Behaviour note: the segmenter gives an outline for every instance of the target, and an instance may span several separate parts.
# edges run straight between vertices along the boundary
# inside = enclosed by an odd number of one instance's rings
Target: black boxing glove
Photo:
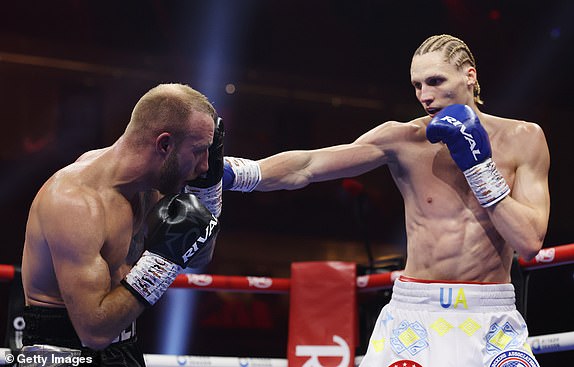
[[[209,167],[207,172],[196,179],[192,181],[188,181],[183,191],[186,193],[191,193],[198,197],[202,203],[206,206],[215,217],[219,217],[222,210],[222,188],[223,166],[223,151],[224,127],[222,119],[216,115],[215,120],[215,127],[213,141],[209,149],[209,154],[208,163]]]
[[[219,229],[219,222],[200,201],[192,194],[181,193],[166,196],[153,207],[146,220],[148,232],[144,242],[145,251],[121,283],[139,299],[147,305],[155,304],[172,283],[178,274],[192,262],[196,256],[204,259],[206,252],[210,256],[213,250],[213,244]]]

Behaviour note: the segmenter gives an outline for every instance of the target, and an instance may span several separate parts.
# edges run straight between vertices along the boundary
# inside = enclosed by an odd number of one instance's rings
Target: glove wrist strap
[[[489,207],[499,202],[510,193],[510,189],[504,178],[497,169],[493,160],[489,158],[481,163],[468,169],[463,172],[469,185],[482,207]]]
[[[213,186],[206,188],[200,188],[187,185],[185,186],[184,191],[186,193],[190,193],[196,196],[207,209],[218,219],[220,215],[222,210],[222,183],[221,179],[218,183]]]
[[[243,158],[225,157],[226,162],[230,165],[235,175],[235,179],[232,186],[229,190],[233,191],[252,192],[261,180],[261,172],[259,164],[255,161]]]
[[[158,301],[178,275],[183,269],[178,265],[146,250],[138,261],[122,281],[122,284],[136,296],[150,306],[154,305]]]

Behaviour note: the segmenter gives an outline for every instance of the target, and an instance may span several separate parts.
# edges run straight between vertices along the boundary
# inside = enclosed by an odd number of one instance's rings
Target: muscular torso
[[[49,244],[45,232],[52,216],[58,216],[58,212],[50,208],[50,202],[71,191],[80,191],[83,196],[88,197],[95,203],[100,216],[104,218],[104,227],[105,238],[99,251],[109,270],[110,288],[115,287],[126,274],[141,254],[143,248],[141,232],[142,219],[151,199],[150,195],[138,194],[128,200],[109,182],[98,175],[105,160],[98,159],[103,152],[98,151],[90,154],[55,174],[39,191],[31,207],[28,219],[22,265],[23,282],[27,304],[32,305],[52,307],[63,307],[64,303],[57,282],[51,247],[57,244]],[[82,229],[89,231],[92,223],[82,222]],[[81,251],[81,248],[69,248],[68,251]],[[80,242],[73,246],[83,246]]]
[[[408,254],[405,275],[423,279],[489,282],[508,282],[513,251],[497,232],[486,210],[479,205],[467,183],[465,178],[450,156],[445,144],[430,144],[425,137],[426,124],[431,118],[422,118],[394,128],[405,130],[403,141],[392,149],[388,164],[393,177],[404,199]],[[493,160],[511,188],[513,187],[516,166],[514,158],[516,142],[507,145],[509,131],[521,122],[510,120],[504,120],[491,116],[485,116],[482,121],[490,136],[493,153]]]

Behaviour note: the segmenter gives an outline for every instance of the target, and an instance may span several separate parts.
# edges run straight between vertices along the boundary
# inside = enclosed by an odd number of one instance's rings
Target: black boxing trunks
[[[74,329],[66,309],[62,308],[51,308],[32,306],[26,306],[24,310],[25,330],[24,328],[22,355],[19,367],[37,366],[40,360],[42,365],[49,366],[74,366],[91,367],[100,366],[145,367],[143,354],[137,343],[137,338],[135,334],[135,322],[118,336],[109,346],[102,350],[94,350],[83,346],[77,334]]]

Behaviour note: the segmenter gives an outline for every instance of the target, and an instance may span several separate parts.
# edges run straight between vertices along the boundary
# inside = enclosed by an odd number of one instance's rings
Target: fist
[[[488,135],[475,112],[469,106],[458,104],[453,104],[443,109],[436,115],[433,118],[427,127],[426,132],[427,139],[432,143],[441,141],[446,144],[450,152],[451,156],[460,169],[464,171],[482,162],[491,157],[492,153]]]

